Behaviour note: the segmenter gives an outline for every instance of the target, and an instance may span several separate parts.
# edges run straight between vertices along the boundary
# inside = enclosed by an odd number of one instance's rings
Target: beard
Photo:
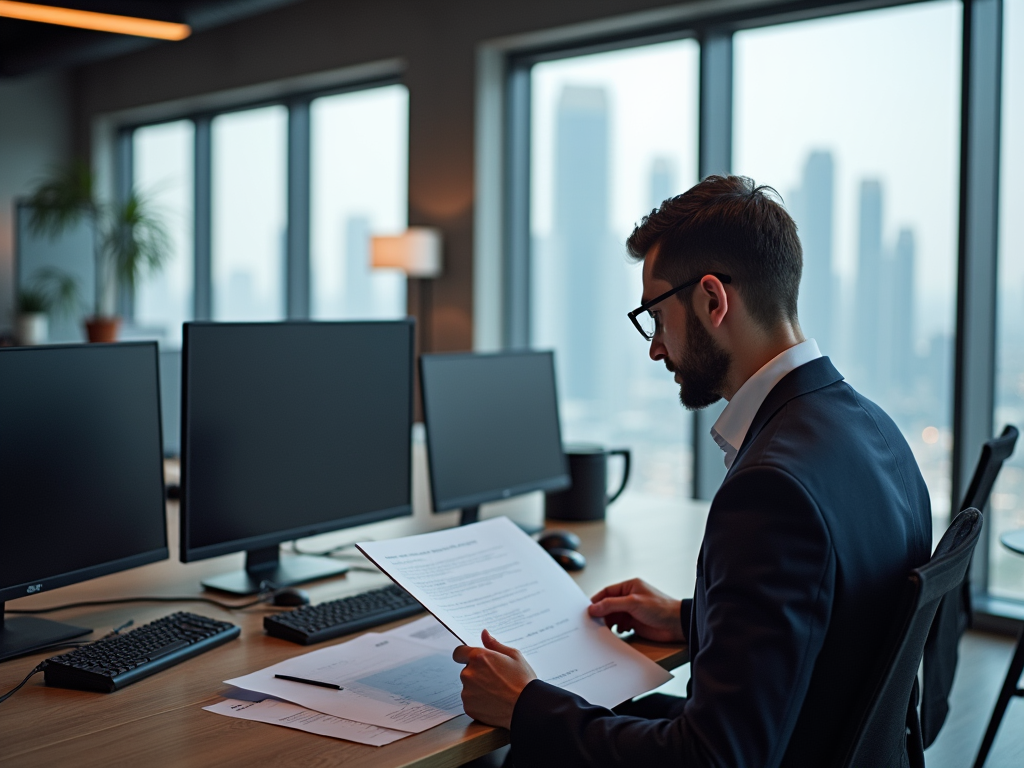
[[[678,374],[681,380],[679,398],[685,409],[693,411],[703,409],[721,399],[721,394],[731,361],[730,355],[718,345],[701,323],[692,307],[687,306],[686,348],[681,359],[677,361],[666,358],[665,363],[667,369],[674,374]]]

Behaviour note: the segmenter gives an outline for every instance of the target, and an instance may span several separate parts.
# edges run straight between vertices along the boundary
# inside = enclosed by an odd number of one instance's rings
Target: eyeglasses
[[[708,274],[716,277],[724,284],[731,284],[731,276],[719,273],[707,273],[684,283],[644,303],[639,307],[628,313],[628,317],[636,328],[645,339],[650,341],[661,328],[658,314],[650,311],[655,305],[683,290],[697,284]]]

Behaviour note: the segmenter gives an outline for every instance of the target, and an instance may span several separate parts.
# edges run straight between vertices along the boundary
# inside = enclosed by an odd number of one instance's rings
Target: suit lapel
[[[777,412],[790,401],[795,398],[830,385],[844,378],[835,368],[828,357],[820,357],[796,368],[781,379],[769,393],[759,408],[755,416],[733,463],[732,469],[738,465],[747,447]]]

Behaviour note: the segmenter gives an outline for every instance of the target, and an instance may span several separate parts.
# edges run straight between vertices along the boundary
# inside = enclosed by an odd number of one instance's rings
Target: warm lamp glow
[[[191,34],[190,26],[183,24],[86,11],[29,3],[0,0],[0,16],[29,21],[74,27],[121,34],[170,40],[182,40]]]
[[[412,278],[437,278],[442,272],[442,260],[441,237],[439,229],[424,227],[410,227],[403,234],[395,236],[376,236],[372,238],[372,266],[376,268],[399,268]]]

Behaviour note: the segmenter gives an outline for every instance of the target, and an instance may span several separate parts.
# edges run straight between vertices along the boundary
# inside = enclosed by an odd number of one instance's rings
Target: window
[[[1024,239],[1024,225],[1019,212],[1024,209],[1024,191],[1020,189],[1019,179],[1024,173],[1024,0],[1007,0],[1004,5],[1003,87],[1001,141],[999,262],[997,288],[997,308],[996,393],[994,422],[997,433],[1008,423],[1024,431],[1024,259],[1021,255],[1020,244]],[[1024,599],[1024,559],[1002,547],[997,538],[1004,532],[1024,527],[1024,441],[1019,440],[1015,452],[1005,464],[993,490],[989,511],[991,528],[989,589],[993,595]]]
[[[166,224],[171,240],[170,258],[161,270],[143,278],[137,287],[134,303],[134,323],[136,333],[157,337],[164,346],[181,347],[181,324],[192,317],[193,293],[193,231],[192,227],[194,127],[192,121],[182,120],[174,122],[140,128],[132,135],[133,169],[133,186],[153,204],[154,211]]]
[[[370,237],[375,234],[393,234],[405,230],[407,211],[408,91],[403,85],[394,85],[314,99],[311,106],[312,229],[311,233],[312,315],[319,319],[397,318],[406,316],[406,281],[402,274],[388,270],[370,270]]]
[[[280,320],[285,313],[286,185],[287,109],[282,105],[218,115],[212,122],[212,236],[213,316],[215,320],[234,321]]]
[[[805,335],[814,338],[852,385],[889,412],[910,444],[930,488],[935,536],[940,536],[949,522],[952,431],[953,348],[957,265],[960,91],[961,3],[940,1],[744,31],[734,35],[735,98],[734,171],[776,188],[797,222],[806,255],[798,310]]]
[[[538,63],[531,69],[530,296],[531,346],[555,350],[564,437],[567,442],[595,442],[632,448],[635,468],[629,492],[652,498],[682,498],[688,490],[690,417],[680,406],[671,374],[648,358],[648,347],[625,317],[639,302],[642,290],[640,266],[629,262],[623,244],[637,222],[661,201],[690,187],[697,179],[698,44],[691,39]]]

